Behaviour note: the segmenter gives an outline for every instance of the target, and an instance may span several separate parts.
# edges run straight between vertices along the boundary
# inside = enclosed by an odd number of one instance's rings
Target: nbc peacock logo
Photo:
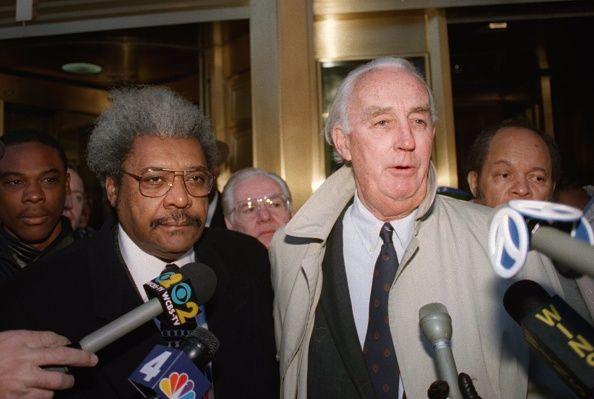
[[[167,377],[162,379],[159,384],[161,391],[165,394],[168,399],[195,399],[196,395],[194,391],[195,382],[191,380],[186,373],[179,374],[178,372],[173,372]]]

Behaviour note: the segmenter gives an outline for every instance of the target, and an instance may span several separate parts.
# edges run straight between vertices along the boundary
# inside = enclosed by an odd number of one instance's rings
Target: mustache
[[[183,210],[178,210],[173,212],[167,216],[160,218],[155,219],[150,222],[150,228],[153,229],[163,225],[165,226],[169,225],[184,226],[192,226],[201,227],[203,223],[200,217],[194,216],[189,214]]]

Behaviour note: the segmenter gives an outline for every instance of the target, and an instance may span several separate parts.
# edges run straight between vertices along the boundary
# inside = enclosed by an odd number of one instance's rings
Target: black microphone
[[[439,380],[432,383],[427,391],[428,399],[447,399],[449,395],[449,386],[447,382],[442,380]]]
[[[471,378],[468,374],[464,373],[460,373],[458,377],[458,384],[464,399],[482,399],[478,394],[475,388]]]
[[[220,345],[219,341],[213,333],[202,327],[198,327],[191,332],[182,342],[180,348],[199,368],[204,369],[213,358]]]
[[[552,367],[577,396],[584,398],[594,398],[594,328],[578,314],[562,299],[556,295],[551,297],[538,283],[528,280],[522,280],[513,284],[507,289],[503,300],[505,309],[514,320],[521,326],[525,338],[530,347],[539,354],[548,365]]]
[[[176,325],[184,324],[186,320],[179,317],[179,313],[176,308],[176,292],[186,300],[191,297],[196,299],[199,304],[204,304],[213,296],[217,282],[216,273],[209,267],[200,263],[189,263],[173,273],[168,271],[149,283],[154,290],[161,289],[159,296],[151,299],[147,302],[114,320],[98,330],[82,338],[79,343],[81,349],[94,353],[134,330],[159,315],[164,314]],[[198,312],[198,304],[191,301],[191,309],[194,313]],[[193,314],[191,314],[189,320],[193,320]]]

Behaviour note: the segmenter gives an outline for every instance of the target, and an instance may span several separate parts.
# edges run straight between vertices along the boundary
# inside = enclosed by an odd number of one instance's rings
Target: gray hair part
[[[119,179],[122,172],[121,168],[122,164],[130,152],[135,138],[144,135],[156,136],[162,138],[196,138],[202,147],[209,170],[216,162],[217,156],[216,142],[208,121],[198,107],[166,87],[140,86],[114,90],[109,93],[113,105],[101,114],[91,134],[87,149],[87,160],[89,168],[102,180],[109,175]]]
[[[288,201],[289,212],[292,212],[292,197],[288,185],[281,177],[274,173],[265,171],[264,169],[250,167],[239,170],[232,175],[225,186],[222,195],[222,200],[223,212],[225,216],[229,216],[231,214],[234,207],[234,191],[237,184],[250,178],[257,176],[264,176],[274,181],[280,188],[284,196],[287,197]]]
[[[339,86],[329,110],[329,114],[324,127],[324,135],[327,142],[334,148],[333,155],[336,162],[343,164],[344,160],[335,148],[332,136],[332,131],[338,124],[342,129],[345,134],[350,133],[351,129],[348,116],[348,107],[350,98],[354,87],[361,78],[368,73],[373,71],[389,69],[401,69],[415,76],[422,82],[426,89],[428,94],[431,120],[434,125],[437,121],[437,115],[435,103],[431,90],[423,77],[414,66],[414,65],[404,58],[382,57],[360,66],[351,71]]]

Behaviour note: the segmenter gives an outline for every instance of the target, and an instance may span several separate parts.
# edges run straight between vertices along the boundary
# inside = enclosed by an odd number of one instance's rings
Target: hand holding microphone
[[[164,273],[145,285],[153,298],[136,308],[116,319],[80,340],[78,346],[85,351],[95,353],[154,318],[164,314],[163,322],[178,326],[194,321],[193,317],[198,313],[198,304],[204,304],[211,298],[216,287],[217,278],[211,268],[203,264],[197,263],[189,263],[174,272],[169,271]],[[54,365],[45,369],[49,371],[59,371],[65,374],[69,370],[64,367],[54,367],[60,365]]]
[[[0,332],[0,398],[33,397],[48,397],[51,391],[67,389],[73,387],[74,379],[71,375],[45,369],[42,367],[48,364],[83,367],[92,367],[96,365],[98,360],[95,355],[77,349],[66,347],[69,343],[67,338],[49,331],[38,331],[13,330]]]

